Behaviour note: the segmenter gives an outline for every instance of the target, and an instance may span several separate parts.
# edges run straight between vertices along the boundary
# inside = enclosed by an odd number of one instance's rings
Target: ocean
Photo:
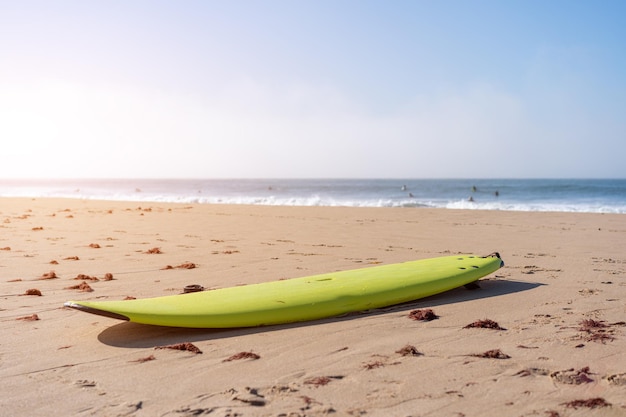
[[[148,179],[74,180],[64,179],[60,180],[0,180],[0,197],[67,198],[112,200],[140,202],[159,202],[296,206],[400,207],[423,207],[472,210],[472,209],[552,212],[626,213],[626,179]]]

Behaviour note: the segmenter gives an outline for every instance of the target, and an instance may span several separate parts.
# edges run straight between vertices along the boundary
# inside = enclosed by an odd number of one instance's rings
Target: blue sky
[[[623,24],[625,1],[350,1],[344,0],[322,1],[24,1],[0,0],[0,135],[3,145],[0,178],[39,177],[410,177],[626,177],[626,30]]]

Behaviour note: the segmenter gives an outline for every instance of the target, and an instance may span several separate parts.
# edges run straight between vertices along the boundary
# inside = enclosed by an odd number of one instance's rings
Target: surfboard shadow
[[[129,348],[149,348],[171,344],[186,342],[195,342],[220,339],[293,328],[317,325],[326,323],[358,319],[363,317],[406,311],[419,308],[432,307],[493,297],[530,290],[546,284],[506,280],[481,280],[479,289],[469,290],[462,287],[433,296],[401,304],[378,309],[352,313],[341,316],[311,321],[259,327],[226,329],[201,329],[170,327],[139,324],[130,322],[123,322],[112,326],[102,331],[97,337],[100,342],[109,346]]]

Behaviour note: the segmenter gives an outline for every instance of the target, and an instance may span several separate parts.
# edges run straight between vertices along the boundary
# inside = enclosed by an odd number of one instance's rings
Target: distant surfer
[[[499,197],[499,192],[497,189],[494,194],[496,197]]]
[[[407,189],[406,185],[402,185],[401,189],[402,191],[406,191]]]
[[[472,188],[472,192],[476,192],[477,191],[477,187],[473,185]]]
[[[474,200],[472,196],[471,195],[468,199],[469,202],[474,202]]]

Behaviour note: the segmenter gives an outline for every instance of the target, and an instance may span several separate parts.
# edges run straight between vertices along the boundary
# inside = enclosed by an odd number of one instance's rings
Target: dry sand
[[[489,212],[421,209],[326,208],[159,204],[46,199],[2,199],[0,209],[0,416],[192,416],[318,416],[625,416],[626,410],[626,216],[602,214]],[[216,288],[466,252],[484,255],[499,250],[507,266],[486,278],[477,290],[460,289],[404,305],[315,322],[248,329],[221,330],[164,328],[132,324],[64,308],[62,303],[71,299],[117,299],[177,294],[189,283]],[[408,314],[417,309],[432,309],[439,318],[428,322],[411,320]],[[483,318],[493,320],[506,330],[463,327]],[[154,347],[190,342],[203,353]],[[69,289],[85,282],[93,292]],[[42,296],[22,294],[37,289]],[[194,263],[195,268],[176,267]]]

